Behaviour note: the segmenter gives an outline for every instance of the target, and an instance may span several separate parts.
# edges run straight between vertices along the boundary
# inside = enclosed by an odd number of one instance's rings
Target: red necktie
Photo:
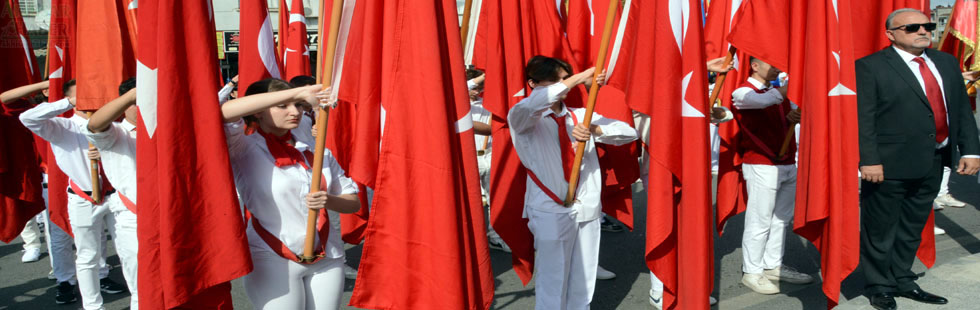
[[[913,60],[919,64],[919,70],[925,85],[926,94],[934,115],[934,119],[936,130],[936,142],[941,143],[947,139],[949,131],[947,122],[946,109],[942,91],[936,79],[922,57],[917,57]]]
[[[554,113],[549,116],[556,122],[560,147],[561,156],[564,173],[564,179],[569,182],[570,174],[574,159],[574,152],[572,149],[571,142],[566,129],[565,116],[558,117]]]

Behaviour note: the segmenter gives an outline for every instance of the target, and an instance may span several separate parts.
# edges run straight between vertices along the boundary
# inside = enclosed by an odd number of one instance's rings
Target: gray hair
[[[920,10],[912,8],[903,8],[894,11],[889,14],[886,19],[885,23],[886,29],[890,29],[891,28],[891,24],[894,18],[898,15],[902,13],[910,12],[914,12],[918,13],[923,14]]]

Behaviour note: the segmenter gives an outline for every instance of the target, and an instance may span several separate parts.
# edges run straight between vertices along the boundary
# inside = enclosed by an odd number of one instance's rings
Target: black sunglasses
[[[923,23],[921,24],[907,24],[888,29],[889,30],[896,30],[904,28],[904,32],[905,31],[909,33],[914,33],[919,31],[920,27],[926,28],[925,30],[930,32],[935,30],[938,24],[934,23]]]

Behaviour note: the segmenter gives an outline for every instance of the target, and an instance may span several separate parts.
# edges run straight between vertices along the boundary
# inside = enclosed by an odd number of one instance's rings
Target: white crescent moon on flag
[[[157,78],[158,70],[149,68],[137,60],[137,101],[136,103],[139,109],[145,127],[150,138],[153,138],[157,124]]]

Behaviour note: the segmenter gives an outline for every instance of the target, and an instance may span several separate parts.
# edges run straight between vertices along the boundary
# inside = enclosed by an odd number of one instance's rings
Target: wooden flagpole
[[[461,40],[462,44],[465,50],[466,41],[468,34],[471,15],[472,5],[473,0],[465,0],[461,26],[460,25]]]
[[[795,135],[795,127],[797,123],[790,123],[790,128],[788,129],[779,153],[777,157],[781,158],[786,155]]]
[[[90,162],[91,182],[92,184],[91,188],[92,192],[90,196],[95,203],[97,204],[102,202],[102,197],[100,180],[99,165],[100,164],[99,160],[91,159]],[[90,111],[85,113],[89,119],[92,116],[93,112]],[[89,143],[89,149],[95,148],[93,144]]]
[[[617,0],[610,1],[599,49],[595,67],[595,71],[593,75],[583,123],[588,128],[590,128],[592,116],[594,109],[599,89],[597,81],[598,76],[602,73],[604,68],[610,39],[616,13],[618,9],[619,1]],[[578,143],[575,158],[573,163],[570,177],[568,191],[564,202],[566,207],[571,206],[574,200],[580,173],[580,168],[585,150],[586,143]]]
[[[344,0],[334,0],[330,18],[329,33],[326,47],[322,40],[323,24],[322,19],[323,15],[321,10],[321,20],[318,30],[319,44],[318,51],[326,51],[325,57],[321,57],[317,67],[317,75],[318,83],[322,84],[325,89],[331,87],[334,68],[334,60],[336,53],[336,44],[342,15]],[[318,110],[316,122],[317,134],[310,192],[320,191],[325,145],[325,141],[327,134],[327,125],[329,110],[320,105],[316,105]],[[309,209],[307,223],[307,232],[304,245],[304,252],[300,258],[301,262],[312,263],[315,258],[313,253],[315,237],[317,233],[316,228],[319,210]]]
[[[721,102],[717,100],[719,96],[727,77],[727,72],[722,73],[718,73],[716,77],[715,84],[713,88],[712,92],[709,98],[709,102],[715,107],[721,107]],[[732,64],[734,55],[737,50],[734,45],[731,45],[724,61],[724,67],[730,67]]]

